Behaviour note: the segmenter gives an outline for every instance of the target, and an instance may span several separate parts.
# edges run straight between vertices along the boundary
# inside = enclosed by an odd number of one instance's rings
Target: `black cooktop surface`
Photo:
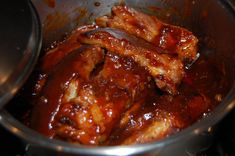
[[[208,150],[201,153],[196,156],[235,156],[235,110],[234,110],[219,124],[217,136],[216,134],[215,139],[215,140],[213,144]],[[0,125],[0,156],[28,156],[27,152],[25,151],[25,147],[26,145],[18,138],[7,131],[2,127]]]

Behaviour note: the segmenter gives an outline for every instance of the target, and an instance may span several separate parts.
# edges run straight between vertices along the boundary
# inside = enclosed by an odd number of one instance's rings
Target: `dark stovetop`
[[[198,156],[235,156],[235,110],[233,110],[220,124],[218,128],[218,134],[214,137],[216,137],[214,142],[212,146],[206,151],[197,155]],[[25,151],[25,146],[21,141],[21,140],[5,130],[4,128],[0,126],[0,156],[27,156],[26,152]]]

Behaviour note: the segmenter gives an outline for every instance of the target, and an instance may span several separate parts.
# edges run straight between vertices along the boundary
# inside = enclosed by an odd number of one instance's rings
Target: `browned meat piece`
[[[208,80],[212,74],[202,73],[200,69],[196,74],[185,76],[184,66],[185,60],[190,61],[194,61],[196,57],[196,53],[197,49],[196,45],[198,41],[196,37],[186,29],[166,24],[160,21],[155,17],[144,14],[125,6],[117,6],[112,8],[113,14],[111,17],[105,16],[98,18],[95,22],[100,26],[113,28],[99,28],[94,25],[83,26],[74,31],[67,39],[48,52],[42,59],[41,70],[38,81],[35,87],[36,102],[33,110],[31,126],[38,131],[52,138],[56,138],[79,144],[90,145],[124,145],[144,143],[150,142],[162,139],[188,126],[204,115],[211,107],[211,101],[201,88],[207,88],[199,85],[192,80],[203,81]],[[185,81],[177,91],[177,87],[184,76]],[[162,90],[171,94],[168,94],[156,90],[156,86]]]
[[[114,6],[112,9],[112,13],[113,13],[111,17],[104,16],[96,19],[96,22],[99,26],[116,28],[124,30],[131,34],[132,34],[144,39],[149,42],[167,51],[166,52],[174,54],[174,53],[178,54],[181,59],[185,59],[188,61],[192,61],[196,59],[198,39],[189,31],[185,29],[180,27],[167,24],[160,21],[157,17],[144,14],[126,6]]]
[[[64,91],[67,87],[70,80],[77,78],[81,81],[88,79],[91,72],[94,68],[96,64],[100,63],[103,59],[103,53],[102,49],[96,46],[82,46],[81,48],[76,50],[72,52],[68,55],[57,65],[54,68],[48,75],[48,78],[44,86],[41,91],[37,101],[34,106],[32,120],[32,127],[43,134],[49,136],[53,136],[54,134],[51,123],[53,122],[54,116],[58,110],[61,103],[61,98],[63,97]]]
[[[165,54],[161,54],[156,51],[149,49],[129,40],[130,36],[123,32],[117,30],[111,29],[99,29],[78,35],[78,40],[82,43],[91,44],[95,44],[105,48],[112,52],[116,53],[123,56],[131,58],[140,65],[148,70],[148,71],[152,76],[155,80],[156,84],[159,88],[172,94],[175,94],[177,91],[177,86],[181,81],[184,74],[184,68],[183,64],[180,60]]]
[[[34,92],[33,95],[38,95],[43,87],[47,79],[47,75],[54,67],[56,65],[61,61],[69,54],[75,50],[80,48],[82,45],[77,40],[77,35],[83,32],[84,32],[95,29],[98,26],[92,25],[85,25],[87,26],[79,27],[75,30],[63,41],[58,44],[52,49],[46,52],[46,53],[42,58],[40,61],[40,73],[37,81],[34,88]]]
[[[137,112],[137,111],[141,109],[141,105],[143,105],[144,101],[142,100],[139,101],[134,103],[127,111],[122,114],[122,118],[121,118],[119,123],[117,127],[118,127],[118,129],[122,128],[122,129],[124,128],[125,129],[131,120],[133,116],[133,114]]]
[[[172,114],[168,113],[161,109],[159,109],[152,107],[152,110],[146,110],[143,103],[136,103],[125,113],[119,124],[115,129],[110,137],[110,140],[106,143],[112,145],[116,145],[118,144],[125,145],[143,143],[159,140],[173,133],[174,133],[174,124],[175,120],[178,120]]]
[[[122,57],[116,54],[108,52],[106,55],[105,62],[103,68],[99,74],[98,76],[102,79],[105,79],[110,81],[120,87],[128,91],[133,100],[143,96],[146,92],[146,89],[150,88],[148,86],[151,79],[151,77],[145,69],[137,64],[134,60],[128,58]]]
[[[70,84],[68,89],[64,92],[68,98],[64,101],[55,118],[53,125],[57,137],[73,142],[79,143],[87,145],[97,145],[101,144],[108,138],[113,127],[120,117],[120,112],[124,111],[129,104],[129,97],[125,90],[119,88],[114,84],[104,80],[97,80],[86,83],[82,83],[78,88],[77,84]],[[70,82],[72,83],[77,83],[76,82]]]
[[[48,51],[44,57],[42,58],[41,63],[41,70],[46,73],[53,69],[53,67],[57,64],[67,55],[71,52],[72,52],[77,49],[81,47],[81,45],[77,40],[77,35],[84,31],[92,30],[93,29],[97,27],[93,25],[87,25],[89,26],[81,27],[80,27],[72,32],[67,39],[66,39],[62,42],[56,45],[56,47]]]
[[[89,145],[99,145],[104,143],[109,136],[114,126],[120,119],[122,113],[132,105],[133,101],[142,97],[142,98],[147,94],[146,90],[148,87],[149,81],[148,74],[143,68],[139,66],[132,60],[108,52],[105,58],[105,62],[101,71],[88,82],[82,84],[78,87],[79,82],[75,81],[70,81],[69,87],[66,90],[62,100],[62,104],[55,118],[54,127],[57,137],[73,142]]]
[[[172,126],[171,126],[173,121],[172,121],[167,118],[163,119],[158,119],[150,124],[150,125],[143,129],[139,131],[137,130],[133,131],[132,135],[131,135],[124,140],[121,144],[122,145],[138,144],[142,143],[146,143],[159,140],[162,139],[168,135],[170,135],[172,130]]]
[[[120,121],[115,128],[106,144],[111,145],[117,145],[121,144],[124,145],[144,143],[155,141],[162,139],[177,132],[178,131],[186,127],[194,122],[199,118],[203,116],[203,112],[207,112],[209,105],[210,101],[205,97],[198,95],[193,96],[191,100],[183,99],[180,95],[175,98],[169,95],[157,97],[157,95],[152,95],[152,97],[146,96],[144,101],[139,101],[131,106],[122,116]],[[149,92],[150,94],[153,92]],[[145,99],[151,99],[149,100]]]

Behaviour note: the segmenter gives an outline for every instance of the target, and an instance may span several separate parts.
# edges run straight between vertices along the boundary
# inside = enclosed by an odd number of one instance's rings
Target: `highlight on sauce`
[[[36,79],[31,95],[30,100],[33,106],[32,111],[28,116],[29,120],[28,126],[49,137],[66,141],[77,144],[98,146],[107,145],[125,145],[145,143],[159,140],[168,137],[189,126],[212,111],[224,98],[226,91],[223,87],[227,84],[223,79],[223,71],[198,50],[198,38],[187,29],[162,22],[157,17],[148,15],[126,6],[113,6],[111,15],[97,18],[94,25],[85,25],[77,28],[63,41],[50,50],[41,58],[35,75]]]

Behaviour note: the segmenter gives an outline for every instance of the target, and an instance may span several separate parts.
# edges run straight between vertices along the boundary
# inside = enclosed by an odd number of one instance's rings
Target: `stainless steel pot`
[[[38,56],[40,52],[41,42],[41,30],[39,18],[37,14],[35,9],[32,4],[29,0],[24,0],[21,2],[14,3],[14,5],[10,2],[6,2],[0,6],[0,17],[1,21],[0,30],[1,28],[0,35],[0,109],[11,99],[26,80],[33,69],[33,68],[36,63]]]
[[[115,156],[124,155],[139,155],[154,156],[159,155],[163,156],[178,155],[183,156],[190,155],[194,155],[209,147],[213,139],[214,129],[221,119],[235,107],[235,84],[234,86],[235,77],[235,4],[233,0],[147,0],[125,0],[126,4],[135,8],[151,14],[155,14],[163,20],[173,24],[181,25],[193,31],[196,35],[200,37],[201,45],[200,51],[209,57],[215,57],[217,62],[224,61],[225,63],[224,69],[227,74],[226,80],[231,86],[230,91],[221,103],[211,114],[184,130],[174,135],[162,140],[155,142],[146,144],[126,146],[104,147],[91,147],[72,144],[56,140],[52,140],[41,135],[25,126],[16,119],[6,110],[2,111],[0,115],[0,123],[10,131],[24,140],[28,143],[28,153],[34,155],[103,155],[111,155]],[[109,13],[112,6],[125,1],[113,0],[69,0],[63,1],[61,0],[53,1],[32,0],[39,13],[43,26],[43,43],[44,47],[48,47],[52,42],[61,40],[65,34],[69,32],[79,25],[93,22],[95,17]]]

